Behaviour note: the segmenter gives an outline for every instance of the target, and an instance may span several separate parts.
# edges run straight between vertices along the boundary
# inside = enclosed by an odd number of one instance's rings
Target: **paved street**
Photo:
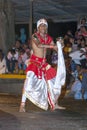
[[[19,108],[21,97],[22,96],[14,95],[4,94],[0,94],[0,130],[87,130],[87,101],[76,101],[71,98],[67,97],[67,98],[60,99],[60,105],[65,106],[66,108],[66,110],[56,110],[53,112],[49,111],[51,110],[45,111],[44,111],[38,108],[31,103],[32,102],[27,101],[26,108],[27,112],[25,113],[19,113]]]

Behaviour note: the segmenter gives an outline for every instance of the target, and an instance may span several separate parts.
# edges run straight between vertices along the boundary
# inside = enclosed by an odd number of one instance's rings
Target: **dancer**
[[[26,79],[24,84],[22,98],[19,112],[25,112],[25,108],[26,98],[27,98],[36,105],[41,108],[45,110],[47,110],[49,105],[50,105],[51,110],[60,109],[64,109],[64,108],[57,105],[58,97],[59,97],[61,93],[61,88],[63,84],[64,86],[66,74],[65,67],[64,59],[63,57],[61,43],[59,43],[64,41],[60,40],[59,42],[58,40],[57,45],[53,42],[53,40],[50,35],[49,37],[47,30],[48,32],[48,24],[46,20],[44,19],[40,19],[37,23],[37,32],[35,32],[32,36],[32,47],[33,53],[30,58],[28,66],[26,70]],[[47,48],[53,49],[57,51],[58,49],[58,67],[57,72],[53,67],[52,69],[51,65],[46,62],[46,56]]]

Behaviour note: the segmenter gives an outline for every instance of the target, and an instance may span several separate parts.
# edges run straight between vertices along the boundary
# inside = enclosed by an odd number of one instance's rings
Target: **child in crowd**
[[[25,61],[26,61],[28,57],[24,49],[21,49],[19,54],[18,61],[19,73],[20,74],[24,74],[26,69],[26,66]]]
[[[14,50],[16,49],[13,49],[9,50],[9,51],[6,58],[6,62],[8,70],[8,73],[13,73],[15,68],[15,63],[17,59],[18,61],[18,53]]]

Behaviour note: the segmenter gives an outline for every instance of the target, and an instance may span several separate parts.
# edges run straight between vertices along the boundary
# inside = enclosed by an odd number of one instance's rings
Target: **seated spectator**
[[[82,73],[81,71],[82,75],[82,98],[86,100],[87,100],[87,69],[82,69]]]
[[[69,56],[65,55],[64,56],[65,60],[66,72],[66,88],[69,89],[70,89],[70,87],[72,83],[73,77],[71,73],[72,72],[71,67],[71,58]]]
[[[82,99],[82,88],[81,77],[81,73],[80,73],[82,69],[81,66],[82,65],[77,64],[76,66],[76,70],[72,76],[73,76],[73,79],[71,83],[70,90],[68,94],[68,96],[73,96],[75,100],[76,99]]]
[[[6,69],[7,69],[6,65],[6,61],[3,54],[2,50],[0,48],[0,74],[2,74],[6,73]]]
[[[87,69],[81,67],[81,65],[77,65],[77,70],[78,74],[76,75],[80,78],[76,78],[76,79],[73,85],[71,90],[74,92],[75,92],[74,98],[77,99],[83,99],[87,100]],[[80,80],[79,81],[79,79],[80,79]]]
[[[74,75],[75,80],[71,88],[71,92],[74,92],[74,98],[77,99],[82,99],[82,90],[81,92],[82,88],[81,76],[82,76],[81,72],[82,68],[80,64],[76,64],[76,72],[75,70],[73,77]]]
[[[71,89],[71,93],[73,93],[74,97],[74,99],[82,99],[82,94],[81,89],[82,91],[82,85],[80,80],[79,79],[75,80],[75,81],[72,86]]]
[[[14,50],[16,49],[13,49],[9,50],[9,51],[6,57],[6,62],[8,70],[8,73],[13,73],[14,72],[15,64],[16,60],[18,60],[18,53]]]
[[[27,56],[27,60],[26,58],[25,62],[26,68],[28,66],[31,54],[31,53],[30,49],[27,49],[26,52]]]
[[[87,22],[85,17],[82,18],[78,21],[77,30],[81,28],[81,26],[87,26],[87,23],[85,22]]]
[[[22,48],[21,43],[18,39],[15,44],[15,50],[19,52]]]
[[[52,66],[56,69],[57,66],[58,56],[56,51],[53,51],[51,58],[52,62]]]
[[[18,61],[16,59],[15,63],[14,72],[12,73],[16,74],[19,74],[19,70]]]
[[[86,60],[86,56],[84,55],[83,54],[83,48],[79,49],[77,51],[73,52],[72,51],[69,55],[75,63],[78,62]]]
[[[21,48],[18,59],[19,72],[20,74],[24,74],[26,69],[26,66],[25,61],[27,60],[28,56],[23,48],[22,50]]]
[[[87,26],[81,26],[80,28],[81,34],[82,36],[87,37]]]
[[[87,45],[85,45],[85,47],[81,49],[82,55],[79,57],[83,57],[84,55],[85,58],[80,60],[80,62],[82,66],[82,68],[83,68],[87,69]]]

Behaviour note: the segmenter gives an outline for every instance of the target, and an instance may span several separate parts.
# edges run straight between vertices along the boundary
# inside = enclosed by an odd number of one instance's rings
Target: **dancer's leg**
[[[60,106],[58,102],[59,98],[58,98],[56,103],[55,104],[55,111],[56,109],[60,109],[63,110],[67,108]]]
[[[23,92],[21,102],[19,112],[25,112],[25,105],[26,101],[25,90],[23,90]]]

